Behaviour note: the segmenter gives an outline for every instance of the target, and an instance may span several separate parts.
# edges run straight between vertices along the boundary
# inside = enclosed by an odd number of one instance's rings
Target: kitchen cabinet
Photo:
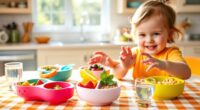
[[[106,47],[106,48],[99,46],[101,47],[94,47],[96,48],[91,47],[87,47],[83,48],[79,47],[80,48],[68,48],[52,49],[38,50],[37,54],[37,58],[38,66],[49,65],[59,64],[63,65],[68,64],[75,64],[75,67],[73,67],[77,69],[81,66],[87,65],[90,58],[95,51],[101,51],[105,52],[113,58],[115,59],[119,58],[120,46],[112,47]]]
[[[133,14],[136,10],[137,8],[141,3],[145,1],[146,0],[117,0],[117,6],[118,10],[117,8],[119,14]]]
[[[178,13],[193,13],[200,12],[200,1],[198,0],[169,0],[166,4],[170,6]],[[142,3],[146,1],[147,0],[117,0],[117,7],[118,13],[123,14],[133,14],[136,10],[138,6]]]
[[[176,5],[175,3],[176,7],[175,8],[176,12],[181,13],[187,12],[188,14],[188,12],[192,13],[196,12],[200,12],[200,0],[176,0]]]
[[[14,0],[10,1],[10,0],[9,1],[5,0],[1,0],[0,3],[0,7],[1,5],[0,10],[0,14],[31,14],[32,10],[32,0],[24,0],[24,2],[25,3],[19,2],[23,0]],[[12,4],[14,6],[9,6]]]
[[[176,42],[175,46],[179,46],[178,47],[181,51],[183,55],[184,56],[199,57],[200,57],[200,42],[198,41],[178,41],[180,42]]]
[[[200,57],[200,47],[198,46],[191,46],[189,47],[184,47],[183,54],[185,56],[191,56],[196,57]]]
[[[146,0],[117,0],[118,13],[123,14],[133,14],[136,10],[143,2],[148,1]],[[176,4],[177,6],[176,2],[177,4],[176,0],[169,0],[169,2],[165,3],[168,5],[175,9],[176,9]]]
[[[75,49],[77,50],[71,49],[55,49],[57,50],[51,49],[47,49],[49,50],[38,50],[37,55],[38,66],[50,65],[59,64],[63,65],[68,64],[76,64],[75,66],[77,67],[79,65],[83,65],[84,63],[84,61],[83,56],[87,53],[85,52],[80,49]]]

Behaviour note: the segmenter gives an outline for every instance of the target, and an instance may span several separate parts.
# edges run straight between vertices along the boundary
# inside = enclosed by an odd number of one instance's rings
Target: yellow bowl
[[[185,81],[181,79],[175,77],[161,76],[153,76],[151,77],[145,78],[145,81],[152,84],[153,86],[154,84],[155,89],[153,97],[156,100],[165,100],[172,99],[176,98],[182,94],[184,90],[184,85]]]

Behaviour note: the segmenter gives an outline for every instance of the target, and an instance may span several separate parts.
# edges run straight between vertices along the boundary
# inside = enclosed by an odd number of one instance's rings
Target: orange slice
[[[40,75],[41,78],[50,78],[56,75],[57,74],[57,70],[55,69],[54,69],[48,73],[45,73],[41,72]]]

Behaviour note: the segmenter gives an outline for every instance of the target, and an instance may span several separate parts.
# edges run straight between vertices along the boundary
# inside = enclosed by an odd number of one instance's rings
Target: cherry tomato
[[[84,86],[84,84],[80,83],[77,85],[85,88],[95,89],[93,88],[97,87],[91,82],[93,81],[91,81],[87,82]]]
[[[94,89],[95,87],[95,85],[90,81],[84,86],[87,88],[89,88]]]
[[[78,83],[78,86],[83,87],[84,87],[84,85],[80,83]]]
[[[40,85],[44,83],[42,80],[38,80],[36,84],[36,85]]]

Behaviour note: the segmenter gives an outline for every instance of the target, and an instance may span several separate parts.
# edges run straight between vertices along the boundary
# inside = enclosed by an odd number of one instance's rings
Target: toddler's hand
[[[108,55],[103,52],[95,52],[91,59],[90,58],[89,64],[92,64],[99,63],[106,66],[113,67],[114,63],[113,65],[113,61]]]
[[[146,53],[143,53],[141,54],[147,57],[147,59],[143,61],[143,63],[149,65],[149,66],[146,70],[146,72],[155,67],[161,70],[164,70],[166,66],[164,61],[160,60],[157,59],[152,57],[151,55]]]
[[[131,49],[130,47],[121,47],[120,59],[122,63],[123,67],[128,69],[133,66],[133,65],[135,62],[136,58],[136,54],[132,54]]]

